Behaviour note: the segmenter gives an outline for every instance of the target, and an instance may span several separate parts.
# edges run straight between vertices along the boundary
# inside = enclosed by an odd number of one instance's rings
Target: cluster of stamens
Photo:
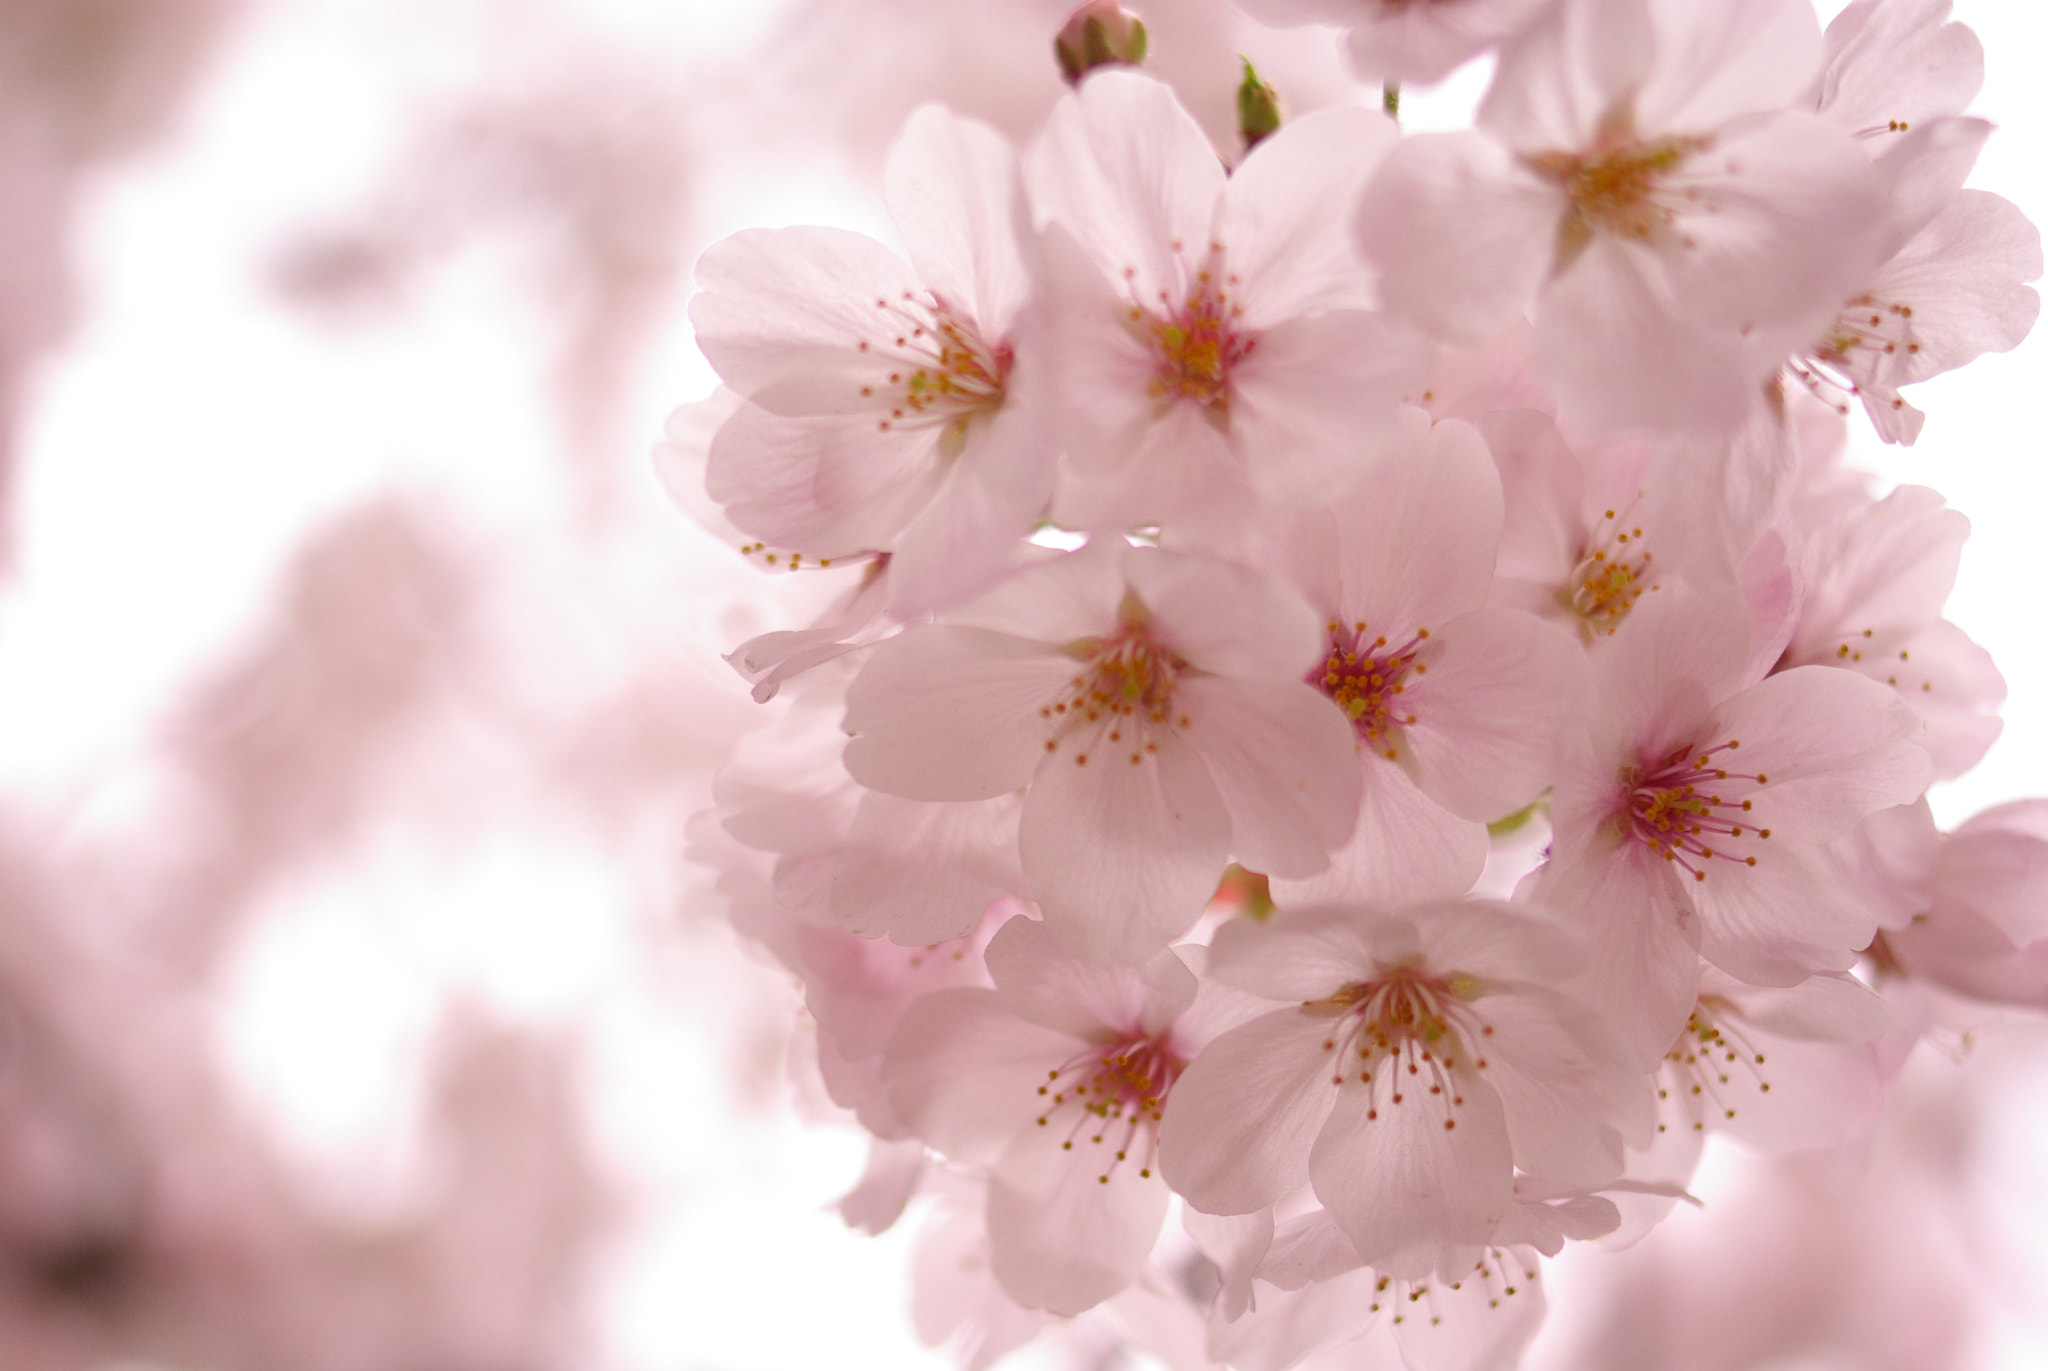
[[[1098,1174],[1098,1183],[1107,1184],[1116,1168],[1138,1152],[1139,1178],[1151,1178],[1159,1124],[1168,1092],[1186,1064],[1161,1038],[1135,1037],[1106,1050],[1091,1048],[1048,1072],[1046,1083],[1037,1088],[1046,1109],[1036,1120],[1038,1127],[1051,1128],[1055,1116],[1072,1113],[1062,1150],[1074,1151],[1076,1142],[1111,1147],[1113,1155]],[[1138,1134],[1146,1134],[1141,1148]]]
[[[1409,673],[1426,674],[1428,664],[1416,661],[1429,635],[1428,628],[1420,628],[1402,644],[1391,647],[1384,635],[1367,640],[1368,625],[1361,619],[1347,629],[1335,620],[1325,624],[1330,643],[1323,665],[1308,677],[1309,683],[1320,688],[1342,708],[1362,740],[1389,759],[1398,759],[1399,751],[1391,736],[1397,727],[1416,723],[1416,716],[1400,708]]]
[[[1658,1088],[1659,1101],[1669,1101],[1675,1091],[1681,1103],[1695,1114],[1692,1131],[1705,1131],[1704,1111],[1711,1106],[1726,1120],[1733,1120],[1738,1112],[1733,1098],[1736,1074],[1745,1075],[1760,1095],[1772,1089],[1762,1070],[1766,1060],[1734,1022],[1734,1006],[1716,997],[1706,995],[1697,1002],[1694,1012],[1665,1058],[1666,1083]],[[1667,1132],[1667,1124],[1658,1123],[1658,1132]]]
[[[1381,1312],[1383,1305],[1392,1307],[1392,1323],[1400,1324],[1419,1313],[1426,1316],[1432,1327],[1442,1324],[1442,1315],[1437,1305],[1436,1292],[1439,1287],[1460,1293],[1467,1283],[1475,1281],[1487,1292],[1489,1308],[1497,1308],[1503,1298],[1511,1298],[1520,1293],[1520,1282],[1536,1283],[1540,1272],[1514,1259],[1510,1253],[1489,1246],[1468,1275],[1452,1281],[1400,1281],[1382,1275],[1375,1284],[1369,1312]]]
[[[1881,649],[1872,641],[1875,637],[1875,630],[1866,628],[1858,635],[1839,642],[1833,656],[1837,663],[1854,666],[1881,655],[1888,658],[1892,655],[1889,649]],[[1886,677],[1886,683],[1896,688],[1903,685],[1895,667]],[[1909,649],[1898,649],[1896,653],[1896,662],[1908,663],[1912,660]],[[1932,693],[1933,687],[1932,679],[1922,678],[1918,688],[1924,693]]]
[[[972,322],[954,314],[942,301],[905,291],[897,301],[879,297],[874,303],[890,331],[883,345],[902,365],[888,374],[889,416],[877,422],[883,431],[940,426],[939,452],[950,459],[964,450],[971,424],[1001,407],[1013,353],[1008,343],[987,344]],[[857,347],[863,353],[876,350],[875,342],[862,338]],[[874,397],[877,388],[868,384],[861,388],[862,397]]]
[[[1706,748],[1680,747],[1651,765],[1625,768],[1620,780],[1628,789],[1626,803],[1616,822],[1624,834],[1636,837],[1663,858],[1685,869],[1697,882],[1706,880],[1706,863],[1717,858],[1755,867],[1756,856],[1728,850],[1728,844],[1749,837],[1767,841],[1772,831],[1745,822],[1753,806],[1750,799],[1725,799],[1718,791],[1731,781],[1760,787],[1769,784],[1766,774],[1733,772],[1716,764],[1717,755],[1739,749],[1739,739]]]
[[[1591,148],[1577,152],[1554,151],[1530,155],[1524,160],[1535,172],[1563,188],[1569,206],[1559,229],[1557,268],[1563,270],[1599,232],[1653,246],[1669,238],[1681,204],[1698,198],[1698,187],[1685,187],[1675,199],[1668,185],[1689,158],[1707,149],[1710,141],[1701,137],[1672,135],[1643,139],[1635,134],[1633,109],[1625,103],[1605,115]]]
[[[1585,637],[1612,636],[1643,594],[1658,588],[1652,573],[1653,555],[1644,544],[1642,528],[1623,525],[1616,510],[1608,509],[1587,541],[1584,552],[1556,596],[1560,604],[1576,618]]]
[[[1048,754],[1059,752],[1062,742],[1079,742],[1071,751],[1075,764],[1082,767],[1106,749],[1110,756],[1126,756],[1132,766],[1158,751],[1152,730],[1188,726],[1191,720],[1172,711],[1175,684],[1189,663],[1152,638],[1149,611],[1128,591],[1119,613],[1119,630],[1108,639],[1081,639],[1067,645],[1064,651],[1086,663],[1056,700],[1039,711],[1052,730],[1044,745]]]
[[[1237,279],[1221,272],[1221,244],[1210,244],[1209,264],[1196,272],[1192,288],[1184,300],[1177,301],[1165,290],[1159,291],[1156,302],[1132,303],[1126,312],[1129,329],[1152,351],[1156,366],[1146,389],[1161,412],[1184,400],[1197,406],[1213,424],[1226,425],[1229,417],[1230,383],[1233,368],[1253,352],[1256,340],[1236,327],[1242,309],[1230,300],[1228,289]]]
[[[1347,1079],[1370,1086],[1379,1072],[1383,1090],[1392,1105],[1401,1106],[1412,1094],[1443,1106],[1445,1130],[1457,1127],[1452,1110],[1465,1103],[1455,1076],[1461,1065],[1484,1071],[1488,1061],[1467,1047],[1491,1036],[1494,1030],[1471,1011],[1464,1001],[1478,983],[1458,974],[1432,978],[1409,966],[1384,969],[1379,979],[1348,984],[1324,999],[1302,1003],[1304,1014],[1340,1020],[1321,1045],[1324,1051],[1333,1054],[1332,1084],[1343,1085]],[[1368,1109],[1368,1120],[1379,1118],[1377,1105]]]
[[[1850,412],[1849,396],[1860,396],[1884,359],[1917,354],[1922,348],[1915,335],[1912,306],[1897,302],[1885,302],[1865,293],[1847,301],[1829,333],[1804,356],[1791,360],[1786,367],[1816,397],[1845,415]],[[1893,410],[1903,409],[1905,401],[1894,393],[1888,402]]]

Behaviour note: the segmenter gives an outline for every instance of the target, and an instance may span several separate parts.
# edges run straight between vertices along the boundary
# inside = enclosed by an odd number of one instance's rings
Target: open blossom
[[[1591,1012],[1556,988],[1578,969],[1581,952],[1570,937],[1503,903],[1474,901],[1398,908],[1330,907],[1284,912],[1270,928],[1232,922],[1212,944],[1212,975],[1283,1006],[1218,1038],[1182,1075],[1161,1129],[1161,1165],[1171,1185],[1198,1209],[1225,1214],[1253,1212],[1308,1184],[1364,1262],[1391,1274],[1414,1277],[1459,1265],[1463,1251],[1492,1242],[1516,1204],[1516,1175],[1594,1184],[1620,1173],[1622,1137],[1646,1132],[1647,1097],[1640,1080]]]
[[[1319,653],[1316,621],[1309,607],[1283,588],[1220,561],[1100,541],[1011,576],[986,595],[878,647],[848,691],[846,766],[860,784],[911,800],[980,801],[1028,787],[1018,837],[1025,883],[1063,944],[1097,957],[1147,956],[1195,923],[1228,860],[1281,875],[1313,875],[1350,831],[1357,812],[1359,781],[1345,716],[1304,680]]]
[[[1617,1231],[1604,1237],[1605,1246],[1628,1247],[1665,1216],[1692,1178],[1710,1134],[1723,1134],[1751,1151],[1780,1154],[1840,1146],[1873,1124],[1884,1101],[1884,1070],[1876,1042],[1893,1021],[1882,998],[1847,973],[1822,973],[1785,989],[1747,986],[1709,967],[1701,974],[1699,995],[1684,1027],[1664,1055],[1656,1074],[1657,1122],[1651,1145],[1629,1152],[1627,1176],[1644,1190],[1614,1195],[1623,1217]]]
[[[1287,522],[1284,561],[1325,622],[1325,655],[1309,679],[1341,708],[1352,726],[1363,788],[1357,826],[1325,874],[1273,885],[1281,904],[1353,899],[1395,900],[1464,894],[1482,871],[1488,845],[1485,826],[1533,800],[1549,781],[1556,738],[1582,693],[1583,657],[1563,634],[1516,610],[1486,607],[1503,516],[1500,478],[1482,440],[1469,425],[1448,419],[1406,452],[1374,464],[1351,492]]]
[[[1769,406],[1758,406],[1736,440],[1701,443],[1653,443],[1637,438],[1569,444],[1550,419],[1530,410],[1497,410],[1478,421],[1501,474],[1507,509],[1493,591],[1495,604],[1528,610],[1565,627],[1591,651],[1600,649],[1617,633],[1641,601],[1668,586],[1710,587],[1739,596],[1751,613],[1751,673],[1760,675],[1780,658],[1798,603],[1798,563],[1791,546],[1796,540],[1782,517],[1783,466],[1796,461],[1796,449]]]
[[[1371,313],[1371,280],[1342,226],[1349,204],[1396,136],[1391,123],[1370,110],[1336,107],[1291,122],[1258,145],[1229,177],[1200,129],[1165,86],[1132,72],[1096,72],[1054,112],[1028,166],[1035,209],[1055,230],[1048,252],[1062,428],[1071,465],[1055,508],[1063,522],[1093,530],[1153,523],[1214,545],[1230,541],[1248,499],[1317,490],[1374,448],[1419,371],[1422,351]]]
[[[1987,652],[1940,615],[1956,575],[1969,521],[1926,487],[1900,486],[1884,498],[1838,516],[1809,535],[1804,552],[1804,592],[1795,629],[1784,650],[1781,666],[1830,665],[1856,672],[1892,687],[1927,725],[1922,741],[1934,762],[1936,778],[1954,778],[1978,762],[2002,727],[1993,711],[2005,695],[2005,684]]]
[[[1389,307],[1447,338],[1478,340],[1534,304],[1533,358],[1576,425],[1600,429],[1652,426],[1731,432],[1754,402],[1755,388],[1792,349],[1815,335],[1874,267],[1874,226],[1881,213],[1881,180],[1847,134],[1794,106],[1809,86],[1821,55],[1818,28],[1804,0],[1749,0],[1703,7],[1680,0],[1566,0],[1503,53],[1475,133],[1405,139],[1367,191],[1358,224]]]
[[[1884,441],[1910,444],[1916,440],[1925,416],[1902,397],[1899,387],[1951,370],[1988,351],[2008,351],[2027,335],[2039,312],[2039,296],[2027,284],[2043,272],[2039,233],[2010,201],[1962,186],[1991,127],[1982,120],[1950,117],[1925,121],[1897,134],[1876,166],[1891,184],[1879,264],[1865,284],[1845,300],[1828,327],[1786,365],[1791,376],[1846,414],[1854,396]]]
[[[1593,949],[1595,992],[1650,1062],[1675,1039],[1697,997],[1699,956],[1749,984],[1789,986],[1816,972],[1846,970],[1876,930],[1876,913],[1854,895],[1828,848],[1873,812],[1917,799],[1932,774],[1917,719],[1892,690],[1853,672],[1818,666],[1791,669],[1748,684],[1749,624],[1740,601],[1732,596],[1669,591],[1643,602],[1597,662],[1593,703],[1560,771],[1553,808],[1553,853],[1533,889],[1585,931]]]
[[[866,236],[826,227],[744,231],[709,248],[697,267],[700,293],[690,308],[699,344],[728,385],[748,400],[712,440],[706,486],[735,524],[759,539],[823,561],[863,552],[892,551],[891,596],[904,613],[918,613],[994,572],[1010,543],[1026,534],[1051,494],[1053,469],[1038,401],[1031,399],[1031,349],[1020,342],[1031,288],[1030,240],[1013,149],[995,131],[931,106],[915,113],[890,157],[887,196],[911,255],[911,264]]]
[[[1186,1063],[1217,1031],[1246,1016],[1246,998],[1217,985],[1200,994],[1196,977],[1173,950],[1162,950],[1140,964],[1089,965],[1061,952],[1042,924],[1017,916],[1003,926],[986,950],[993,990],[964,989],[931,995],[911,1007],[892,1038],[883,1070],[897,1112],[912,1130],[953,1161],[989,1163],[987,1217],[994,1275],[1020,1304],[1071,1316],[1109,1297],[1131,1281],[1152,1250],[1169,1201],[1154,1155],[1160,1114]]]

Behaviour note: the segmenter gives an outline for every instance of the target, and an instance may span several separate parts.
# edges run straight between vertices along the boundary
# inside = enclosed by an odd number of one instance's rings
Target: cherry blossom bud
[[[1280,128],[1281,120],[1277,92],[1258,76],[1249,58],[1241,57],[1243,76],[1236,94],[1239,130],[1247,152]]]
[[[1065,80],[1076,87],[1090,70],[1109,65],[1139,65],[1146,56],[1148,41],[1144,24],[1138,16],[1117,4],[1115,0],[1090,0],[1072,13],[1055,38],[1055,54]]]

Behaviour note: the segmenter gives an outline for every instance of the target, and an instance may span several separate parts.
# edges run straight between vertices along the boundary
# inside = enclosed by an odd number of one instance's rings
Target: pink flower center
[[[1850,411],[1849,396],[1863,396],[1865,387],[1875,385],[1879,367],[1887,360],[1918,354],[1921,349],[1913,324],[1914,311],[1910,305],[1862,294],[1846,302],[1832,329],[1802,357],[1789,360],[1786,370],[1818,398],[1845,415]],[[1878,397],[1895,410],[1904,409],[1904,399],[1882,387]]]
[[[1131,766],[1158,752],[1151,730],[1189,726],[1188,717],[1173,715],[1172,702],[1177,680],[1189,663],[1151,637],[1149,610],[1128,590],[1119,611],[1119,628],[1109,639],[1082,638],[1065,646],[1066,653],[1086,663],[1081,672],[1074,676],[1059,698],[1039,711],[1051,730],[1044,749],[1054,754],[1066,743],[1078,766],[1087,766],[1091,757],[1106,751],[1113,756],[1127,754]]]
[[[1431,1101],[1445,1109],[1444,1129],[1455,1129],[1454,1109],[1464,1102],[1454,1074],[1462,1070],[1484,1070],[1489,1063],[1469,1046],[1493,1035],[1493,1028],[1474,1013],[1466,1002],[1481,983],[1459,972],[1433,978],[1410,966],[1384,970],[1379,979],[1348,984],[1331,996],[1301,1005],[1304,1014],[1341,1020],[1321,1046],[1334,1056],[1332,1084],[1344,1085],[1348,1066],[1356,1083],[1372,1085],[1376,1071],[1392,1105],[1399,1106],[1413,1099]],[[1368,1119],[1378,1118],[1377,1106],[1368,1110]]]
[[[1160,413],[1183,400],[1197,406],[1210,421],[1220,427],[1228,424],[1232,370],[1254,351],[1256,340],[1235,325],[1242,309],[1230,300],[1227,288],[1236,278],[1220,276],[1221,244],[1211,244],[1208,266],[1196,272],[1192,289],[1178,304],[1162,289],[1155,310],[1132,303],[1126,320],[1133,334],[1153,352],[1154,372],[1146,388]]]
[[[1557,594],[1559,604],[1576,618],[1585,637],[1612,636],[1643,593],[1658,588],[1652,577],[1652,554],[1644,544],[1641,527],[1623,527],[1616,510],[1608,509],[1587,541],[1580,559]]]
[[[1715,764],[1717,754],[1740,749],[1739,739],[1703,749],[1680,748],[1651,765],[1625,768],[1620,778],[1628,793],[1616,823],[1624,836],[1633,836],[1663,858],[1682,867],[1698,882],[1706,879],[1706,863],[1717,858],[1755,867],[1756,857],[1738,850],[1750,839],[1767,840],[1771,831],[1745,822],[1753,804],[1748,798],[1724,798],[1722,791],[1768,785],[1766,774],[1732,772]]]
[[[1540,175],[1562,187],[1569,204],[1559,229],[1557,268],[1567,267],[1597,233],[1603,233],[1652,246],[1665,243],[1682,207],[1697,194],[1696,188],[1680,190],[1671,186],[1687,160],[1710,145],[1704,137],[1669,135],[1644,140],[1635,134],[1633,107],[1625,102],[1606,113],[1591,147],[1578,152],[1552,151],[1527,156],[1525,162]]]
[[[939,453],[951,459],[963,450],[973,421],[993,414],[1002,404],[1014,353],[1007,342],[989,345],[972,322],[931,296],[923,300],[906,291],[898,301],[877,298],[875,305],[894,332],[880,340],[880,348],[903,363],[888,376],[889,415],[877,424],[882,431],[940,427]],[[862,339],[858,345],[862,352],[876,351],[876,340]],[[862,397],[874,397],[875,386],[863,386]]]
[[[1097,1177],[1105,1185],[1115,1168],[1139,1152],[1140,1178],[1151,1178],[1158,1128],[1168,1093],[1187,1063],[1171,1049],[1165,1037],[1134,1035],[1109,1049],[1088,1049],[1052,1071],[1037,1093],[1047,1101],[1046,1112],[1038,1117],[1037,1126],[1051,1128],[1055,1117],[1067,1115],[1068,1134],[1061,1147],[1072,1152],[1078,1141],[1089,1147],[1111,1146],[1113,1154]]]
[[[1428,665],[1417,661],[1422,645],[1429,637],[1429,629],[1421,628],[1403,644],[1391,647],[1384,635],[1367,642],[1365,621],[1356,621],[1348,630],[1334,620],[1326,624],[1330,644],[1322,667],[1307,678],[1334,700],[1352,722],[1359,738],[1391,760],[1398,758],[1398,748],[1390,739],[1395,728],[1416,723],[1416,716],[1399,708],[1409,673],[1426,674]]]

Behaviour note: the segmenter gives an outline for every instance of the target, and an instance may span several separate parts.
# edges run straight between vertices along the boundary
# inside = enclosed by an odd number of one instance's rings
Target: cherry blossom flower
[[[1555,741],[1579,698],[1583,661],[1568,639],[1522,612],[1485,607],[1502,520],[1501,483],[1485,445],[1471,427],[1455,420],[1438,423],[1418,451],[1378,463],[1353,491],[1326,507],[1293,520],[1283,540],[1296,580],[1325,619],[1325,654],[1309,681],[1335,700],[1352,724],[1363,785],[1358,824],[1326,874],[1273,885],[1282,904],[1349,899],[1397,900],[1463,894],[1478,876],[1487,855],[1486,824],[1527,804],[1548,784]]]
[[[1764,407],[1758,408],[1738,441],[1725,445],[1656,444],[1636,438],[1570,445],[1547,417],[1524,409],[1488,413],[1479,423],[1501,473],[1507,509],[1493,595],[1495,603],[1526,610],[1562,624],[1591,650],[1611,639],[1643,597],[1680,582],[1739,594],[1752,614],[1752,667],[1759,673],[1777,659],[1792,628],[1797,602],[1797,568],[1780,515],[1779,479],[1769,469],[1792,460]]]
[[[1804,0],[1750,0],[1703,8],[1675,0],[1565,0],[1528,34],[1505,47],[1475,133],[1405,139],[1368,188],[1358,224],[1389,308],[1450,339],[1479,340],[1536,303],[1532,356],[1574,424],[1596,429],[1656,426],[1731,432],[1754,402],[1755,387],[1788,351],[1814,336],[1875,266],[1873,228],[1882,212],[1880,180],[1849,137],[1793,105],[1812,80],[1821,54],[1818,28]]]
[[[1858,399],[1884,441],[1910,444],[1916,440],[1925,416],[1902,397],[1898,388],[1962,365],[1984,352],[2010,350],[2029,332],[2039,312],[2039,296],[2024,283],[2039,278],[2043,268],[2039,232],[2010,202],[1987,192],[1961,189],[1990,126],[1979,119],[1944,118],[1922,123],[1899,136],[1877,166],[1893,183],[1884,262],[1863,287],[1845,301],[1829,328],[1786,368],[1799,381],[1846,414],[1850,395]]]
[[[1592,706],[1560,769],[1552,809],[1552,860],[1535,877],[1534,892],[1586,931],[1594,953],[1593,991],[1651,1063],[1674,1041],[1697,999],[1698,955],[1750,985],[1790,986],[1816,972],[1846,970],[1875,931],[1875,914],[1847,890],[1838,861],[1826,848],[1875,811],[1917,799],[1931,775],[1920,723],[1893,691],[1854,672],[1804,666],[1746,685],[1749,618],[1733,596],[1670,591],[1644,601],[1598,660]]]
[[[1248,496],[1311,491],[1368,452],[1412,385],[1421,354],[1370,312],[1371,280],[1342,227],[1344,212],[1396,136],[1390,122],[1367,109],[1330,108],[1291,122],[1258,145],[1229,177],[1202,132],[1165,86],[1132,72],[1096,72],[1055,111],[1028,164],[1036,213],[1058,229],[1050,254],[1063,434],[1072,469],[1056,506],[1061,522],[1091,530],[1154,523],[1227,545]]]
[[[1657,1128],[1650,1146],[1629,1152],[1628,1176],[1645,1190],[1614,1195],[1622,1223],[1602,1244],[1616,1249],[1633,1244],[1665,1216],[1696,1169],[1709,1134],[1725,1134],[1751,1150],[1776,1154],[1840,1146],[1873,1124],[1884,1101],[1884,1069],[1876,1043],[1893,1021],[1882,998],[1846,973],[1824,973],[1784,989],[1749,987],[1710,968],[1702,972],[1699,998],[1657,1070]]]
[[[712,440],[706,485],[737,526],[768,542],[823,561],[863,552],[893,551],[891,594],[898,609],[915,614],[998,569],[987,560],[1027,533],[1050,497],[1053,469],[1042,426],[1042,402],[1030,399],[1030,347],[1020,344],[1031,285],[1030,242],[1013,149],[986,127],[929,106],[914,114],[889,159],[887,195],[913,264],[863,235],[823,227],[744,231],[713,246],[698,263],[701,292],[690,308],[699,344],[728,384],[749,400]]]
[[[1644,484],[1651,446],[1638,440],[1583,449],[1568,445],[1550,418],[1534,410],[1502,410],[1478,421],[1500,473],[1506,501],[1495,594],[1497,602],[1543,616],[1567,627],[1575,637],[1591,646],[1613,635],[1641,598],[1660,589],[1668,568],[1677,571],[1668,527],[1684,520],[1670,500],[1651,501]]]
[[[1190,1065],[1169,1102],[1160,1135],[1160,1163],[1169,1183],[1195,1207],[1221,1214],[1254,1212],[1308,1183],[1364,1263],[1410,1278],[1460,1268],[1466,1251],[1494,1241],[1516,1201],[1516,1172],[1569,1183],[1596,1183],[1620,1172],[1623,1134],[1646,1134],[1647,1093],[1595,1016],[1557,988],[1579,968],[1581,952],[1569,936],[1497,901],[1382,908],[1336,906],[1283,912],[1270,927],[1228,923],[1212,943],[1212,975],[1267,999],[1293,1002],[1221,1036]]]
[[[990,943],[985,957],[995,988],[934,993],[910,1007],[891,1040],[883,1070],[896,1111],[912,1130],[952,1160],[989,1162],[987,1221],[994,1275],[1020,1304],[1072,1316],[1128,1285],[1151,1252],[1169,1201],[1154,1155],[1160,1114],[1186,1063],[1214,1033],[1247,1016],[1245,997],[1217,986],[1200,996],[1196,977],[1172,950],[1160,951],[1139,965],[1090,966],[1062,952],[1041,923],[1013,917]]]
[[[1284,588],[1222,562],[1105,541],[1012,575],[985,596],[877,647],[848,691],[846,765],[856,782],[887,794],[928,801],[980,801],[1027,788],[1018,837],[1025,883],[1063,944],[1096,957],[1144,957],[1193,925],[1232,856],[1253,870],[1304,876],[1322,869],[1355,822],[1360,784],[1345,716],[1304,680],[1319,654],[1314,612]]]
[[[1883,499],[1837,517],[1811,534],[1804,549],[1804,592],[1795,629],[1785,648],[1781,666],[1830,665],[1853,671],[1892,687],[1927,725],[1922,741],[1934,763],[1936,778],[1957,777],[1976,763],[1999,734],[2001,723],[1992,712],[2005,695],[2005,683],[1987,653],[1941,615],[1970,528],[1966,518],[1925,487],[1901,486]]]

